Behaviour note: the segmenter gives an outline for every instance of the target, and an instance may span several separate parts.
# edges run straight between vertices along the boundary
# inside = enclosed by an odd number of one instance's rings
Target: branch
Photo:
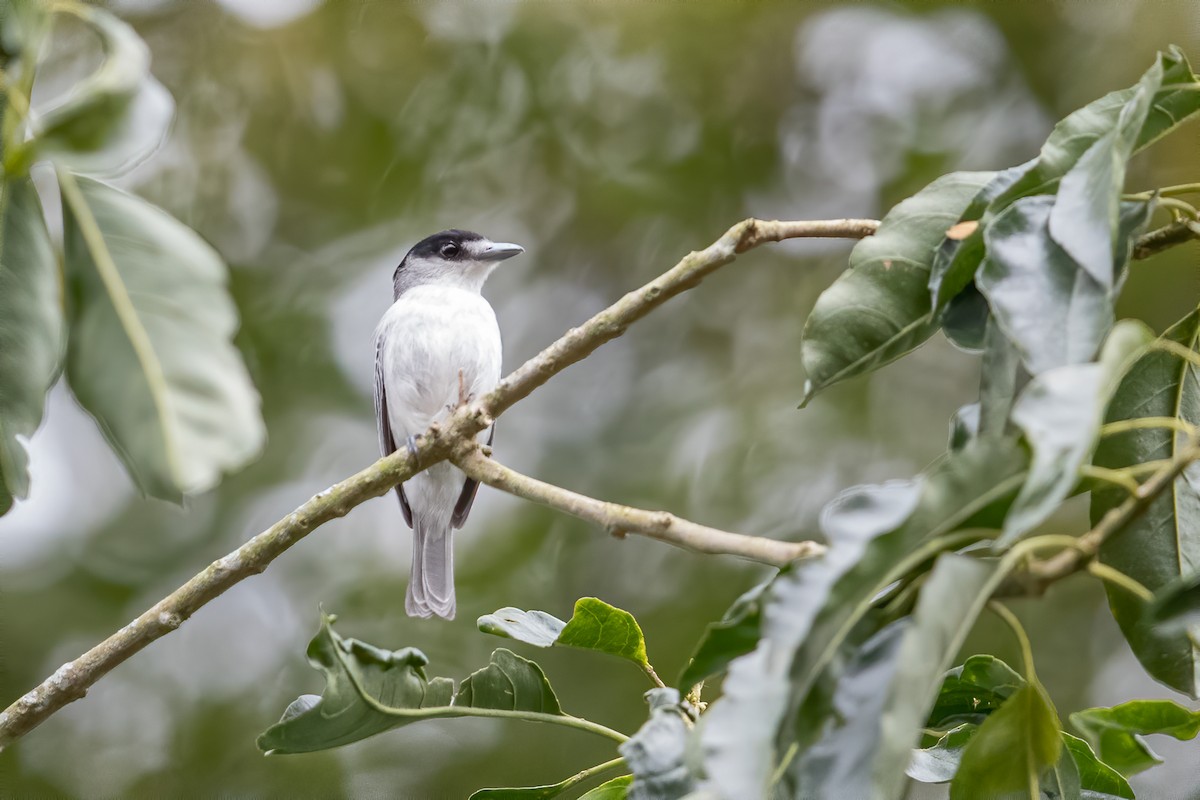
[[[1086,568],[1097,555],[1103,543],[1120,533],[1147,510],[1151,503],[1172,485],[1188,466],[1200,459],[1200,438],[1190,436],[1186,445],[1164,466],[1157,471],[1121,504],[1109,510],[1091,530],[1078,538],[1072,547],[1062,550],[1050,558],[1030,563],[1024,571],[1010,577],[998,590],[997,596],[1020,594],[1029,595],[1040,595],[1053,583]]]
[[[686,255],[675,267],[570,331],[501,381],[497,388],[474,405],[461,407],[440,426],[435,425],[419,438],[415,460],[402,450],[382,459],[352,477],[325,490],[227,556],[216,561],[129,624],[75,660],[65,664],[43,682],[0,713],[0,750],[20,738],[66,705],[84,696],[92,685],[120,663],[178,627],[197,610],[245,578],[263,571],[268,564],[314,529],[393,487],[423,469],[448,458],[455,444],[472,439],[502,413],[566,367],[582,359],[667,300],[699,284],[702,279],[747,250],[764,243],[793,238],[863,238],[873,233],[879,224],[872,220],[785,222],[748,219],[737,224],[707,249]]]
[[[451,460],[467,475],[494,488],[598,524],[619,538],[631,532],[701,553],[732,555],[781,568],[796,559],[818,556],[825,551],[824,545],[811,541],[791,542],[727,532],[685,520],[665,511],[650,511],[599,500],[523,475],[487,457],[476,447],[470,447],[464,454],[451,456]]]
[[[1200,222],[1189,219],[1181,219],[1147,233],[1137,239],[1133,253],[1133,259],[1144,259],[1176,245],[1182,244],[1195,239],[1200,239]]]

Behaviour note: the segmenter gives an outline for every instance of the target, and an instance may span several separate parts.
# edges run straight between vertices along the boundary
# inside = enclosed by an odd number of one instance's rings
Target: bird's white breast
[[[463,388],[470,399],[477,399],[499,383],[501,364],[501,342],[499,328],[492,308],[479,293],[455,287],[426,285],[415,287],[405,292],[383,316],[377,335],[382,337],[381,357],[390,423],[397,445],[407,436],[420,434],[433,422],[446,416],[460,403],[460,370]]]

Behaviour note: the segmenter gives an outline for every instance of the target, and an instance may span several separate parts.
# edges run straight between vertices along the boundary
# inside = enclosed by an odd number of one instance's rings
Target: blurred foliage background
[[[501,319],[508,370],[594,312],[749,215],[780,218],[874,217],[946,170],[1003,168],[1032,156],[1056,118],[1136,77],[1171,42],[1200,58],[1200,14],[1189,2],[943,3],[413,3],[394,0],[122,0],[108,3],[149,42],[155,74],[175,96],[178,117],[162,150],[118,179],[197,229],[228,259],[243,325],[238,339],[263,398],[270,440],[262,460],[182,509],[139,498],[93,425],[62,387],[52,392],[47,422],[32,442],[32,496],[0,521],[0,704],[12,699],[315,492],[377,457],[370,393],[372,328],[390,301],[390,272],[414,240],[451,225],[524,244],[529,252],[496,272],[485,291]],[[411,620],[402,611],[410,541],[393,496],[381,497],[312,535],[259,576],[236,587],[0,757],[0,794],[17,797],[464,797],[479,786],[549,783],[611,756],[603,741],[528,725],[462,720],[425,723],[330,753],[264,759],[253,741],[297,694],[322,688],[302,656],[321,605],[340,616],[339,631],[383,645],[422,647],[434,673],[460,678],[483,663],[496,642],[475,631],[474,618],[508,604],[568,617],[575,598],[592,594],[634,613],[644,625],[651,659],[664,677],[680,670],[704,625],[765,573],[753,565],[689,554],[638,538],[616,541],[583,523],[484,489],[459,545],[459,618],[452,623]],[[497,454],[516,468],[602,498],[657,508],[728,529],[797,540],[812,535],[817,511],[842,486],[912,474],[942,451],[950,413],[975,393],[977,363],[939,338],[900,364],[831,390],[800,412],[799,330],[817,294],[844,266],[849,243],[799,242],[755,251],[516,406],[499,425]],[[1171,694],[1143,675],[1107,614],[1099,584],[1078,579],[1016,606],[1033,635],[1039,671],[1064,716],[1075,708]],[[642,675],[617,663],[557,650],[537,653],[567,709],[630,733],[644,720]],[[1196,243],[1135,266],[1121,309],[1160,330],[1197,303]],[[1195,130],[1164,140],[1133,163],[1131,190],[1200,179]],[[1153,742],[1168,763],[1132,780],[1149,798],[1197,798],[1195,743]],[[87,70],[97,55],[66,31],[60,41],[60,81]],[[985,617],[969,649],[1016,656],[1004,630]],[[1051,523],[1076,531],[1086,523],[1082,504]]]

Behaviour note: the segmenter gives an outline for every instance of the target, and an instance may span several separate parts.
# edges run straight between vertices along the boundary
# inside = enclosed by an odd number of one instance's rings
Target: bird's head
[[[422,285],[443,285],[479,291],[487,277],[499,262],[524,252],[524,248],[516,244],[492,241],[474,232],[452,229],[429,236],[412,247],[394,272],[394,293],[397,298],[406,290]]]

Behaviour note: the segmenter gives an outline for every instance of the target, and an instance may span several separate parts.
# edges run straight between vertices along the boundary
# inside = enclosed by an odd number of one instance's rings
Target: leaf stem
[[[1100,436],[1105,437],[1138,430],[1153,429],[1172,429],[1187,435],[1193,435],[1196,430],[1195,426],[1179,418],[1162,416],[1158,417],[1138,417],[1106,423],[1100,428]]]
[[[560,784],[564,790],[569,788],[593,776],[618,767],[623,765],[626,760],[622,757],[618,757],[605,762],[583,770],[571,777],[567,779]]]
[[[1139,484],[1128,472],[1091,465],[1084,465],[1080,471],[1083,477],[1111,484],[1120,487],[1130,494],[1136,494]]]
[[[1002,603],[991,599],[987,605],[988,609],[1001,619],[1011,630],[1016,638],[1020,647],[1026,680],[1032,684],[1036,684],[1037,680],[1031,644],[1023,627],[1016,615]]]
[[[1146,604],[1154,601],[1154,595],[1149,589],[1132,577],[1096,559],[1088,561],[1087,571],[1094,576],[1104,581],[1120,587]]]
[[[648,676],[654,685],[658,688],[666,688],[666,684],[663,682],[649,662],[644,663],[639,665],[644,673]]]
[[[1200,367],[1200,354],[1190,348],[1172,340],[1159,338],[1150,344],[1150,348],[1164,351],[1182,359],[1189,361],[1193,366]]]

